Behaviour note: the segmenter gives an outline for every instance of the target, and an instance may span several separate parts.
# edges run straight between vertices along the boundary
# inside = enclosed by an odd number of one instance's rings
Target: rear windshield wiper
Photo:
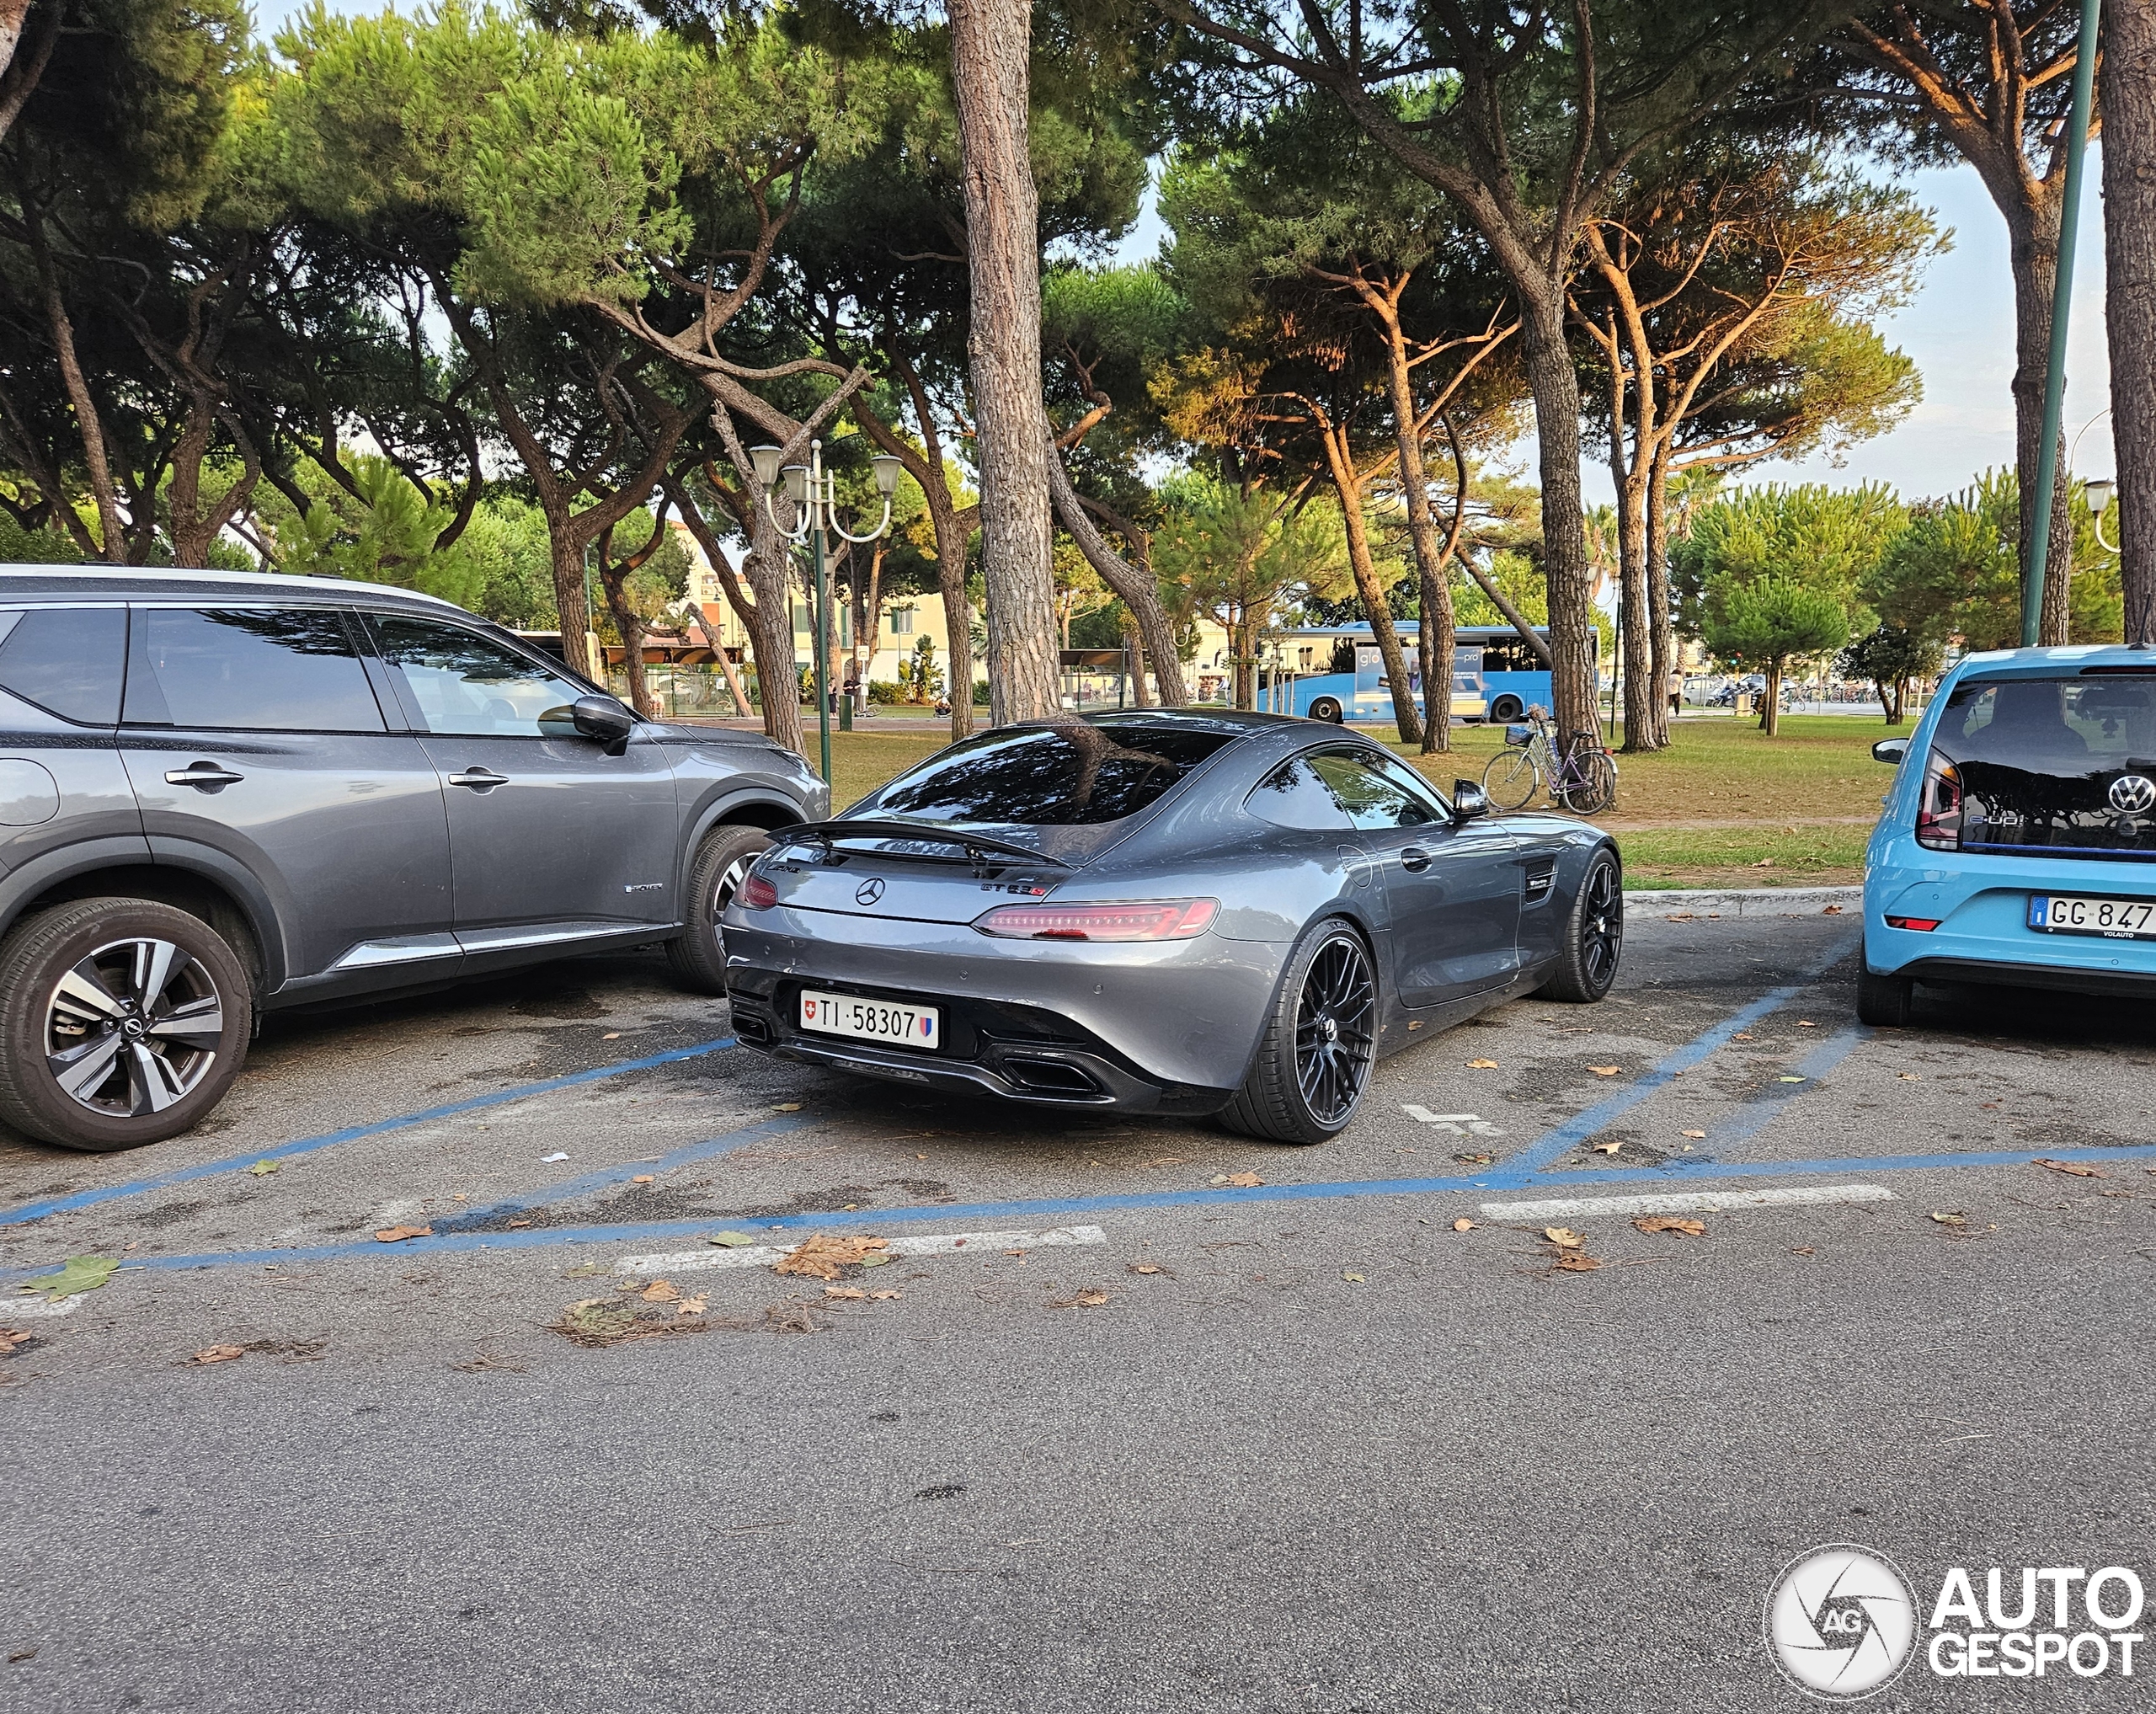
[[[838,840],[856,838],[899,839],[948,846],[964,852],[963,858],[938,858],[915,852],[879,851],[873,855],[934,862],[963,862],[979,866],[990,852],[1072,870],[1078,866],[1019,843],[970,831],[945,832],[931,825],[891,820],[863,819],[791,825],[776,830],[775,837],[783,842],[804,841],[816,843],[835,852]]]

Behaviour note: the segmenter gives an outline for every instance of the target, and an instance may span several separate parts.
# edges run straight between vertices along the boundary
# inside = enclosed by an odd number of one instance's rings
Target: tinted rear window
[[[77,723],[109,725],[118,722],[126,632],[126,612],[120,607],[97,608],[35,608],[16,616],[0,614],[0,686],[55,714]]]
[[[2156,781],[2156,675],[1965,681],[1952,691],[1933,740],[1935,750],[1956,764],[1965,796],[1961,846],[2085,855],[2156,856],[2156,814],[2129,812],[2139,800],[2139,788],[2117,786],[2131,775]]]
[[[233,609],[195,611],[141,608],[136,611],[136,640],[126,716],[131,723],[251,730],[381,732],[386,728],[377,703],[341,616],[334,611],[312,609]]]
[[[1149,806],[1233,738],[1235,734],[1166,724],[1118,721],[1001,729],[957,745],[886,788],[873,803],[876,813],[953,823],[1020,825],[1084,825],[1118,820]]]

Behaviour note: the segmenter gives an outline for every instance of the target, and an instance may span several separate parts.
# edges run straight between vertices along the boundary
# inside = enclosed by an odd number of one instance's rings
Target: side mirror
[[[1455,781],[1453,791],[1454,817],[1456,822],[1487,816],[1490,812],[1490,802],[1482,785],[1472,781],[1461,779]]]
[[[619,702],[610,697],[594,695],[578,698],[572,707],[572,720],[578,734],[600,743],[608,756],[618,756],[623,754],[636,724],[636,717]]]
[[[1905,760],[1910,740],[1902,737],[1891,737],[1876,741],[1871,747],[1871,756],[1879,762],[1897,766]]]

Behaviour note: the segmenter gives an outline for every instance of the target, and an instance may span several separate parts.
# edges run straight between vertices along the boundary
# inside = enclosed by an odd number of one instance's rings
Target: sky
[[[1853,448],[1838,469],[1826,456],[1754,466],[1751,481],[1886,482],[1909,499],[1956,493],[1987,467],[2013,463],[2013,316],[2004,225],[1972,169],[1912,173],[1905,182],[1953,237],[1951,249],[1932,264],[1911,304],[1881,324],[1883,334],[1914,360],[1924,382],[1924,400],[1892,431]],[[2104,316],[2100,146],[2089,150],[2070,323],[2064,426],[2077,474],[2113,476]],[[1139,261],[1155,253],[1164,232],[1149,200],[1139,224],[1116,248],[1120,259]],[[258,0],[257,31],[266,35],[304,8],[302,0]],[[1612,499],[1607,470],[1589,459],[1582,473],[1590,503]],[[376,6],[330,0],[333,11],[376,10]]]

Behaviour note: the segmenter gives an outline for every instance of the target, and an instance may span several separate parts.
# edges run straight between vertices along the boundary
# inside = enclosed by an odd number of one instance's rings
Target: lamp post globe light
[[[792,543],[813,542],[814,670],[822,778],[829,784],[832,776],[829,691],[829,598],[826,545],[827,531],[857,545],[875,540],[888,531],[903,462],[894,455],[878,454],[871,460],[876,486],[883,499],[883,514],[876,527],[863,534],[851,533],[839,521],[835,477],[823,468],[820,440],[810,440],[808,464],[782,465],[785,449],[768,443],[748,449],[757,479],[764,490],[764,505],[772,526]],[[782,483],[795,519],[791,527],[779,523],[771,491]]]

